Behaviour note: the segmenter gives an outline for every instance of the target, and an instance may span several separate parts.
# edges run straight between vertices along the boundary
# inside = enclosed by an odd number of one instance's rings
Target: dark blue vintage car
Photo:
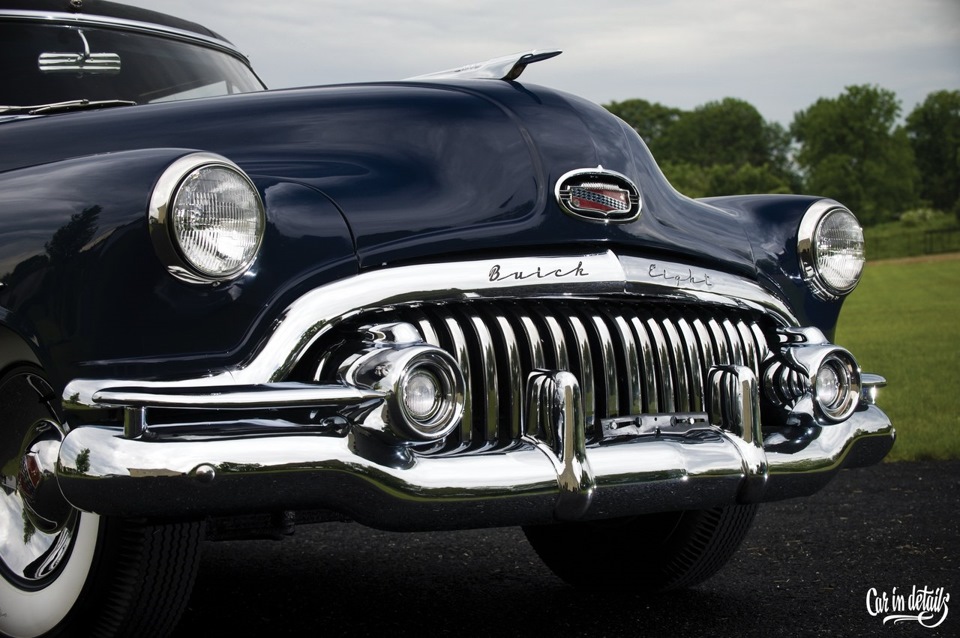
[[[893,445],[894,428],[873,402],[883,378],[862,373],[852,354],[831,342],[843,298],[856,286],[864,263],[863,235],[855,217],[839,203],[815,197],[758,195],[693,201],[673,190],[636,132],[594,103],[516,80],[525,67],[557,52],[518,55],[405,81],[268,92],[232,44],[200,25],[100,0],[0,0],[0,632],[10,636],[164,635],[172,630],[190,595],[201,540],[282,535],[296,524],[345,519],[384,529],[410,531],[520,525],[548,566],[572,585],[658,592],[696,584],[717,571],[740,544],[761,502],[815,493],[842,468],[879,462]]]

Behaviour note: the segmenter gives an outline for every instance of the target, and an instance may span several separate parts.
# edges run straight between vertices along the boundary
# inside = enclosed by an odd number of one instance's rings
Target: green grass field
[[[898,432],[898,440],[887,460],[941,459],[960,458],[960,255],[949,255],[938,259],[868,262],[863,280],[844,305],[837,332],[837,343],[851,350],[865,372],[880,374],[888,380],[889,386],[880,392],[878,403],[891,418]]]

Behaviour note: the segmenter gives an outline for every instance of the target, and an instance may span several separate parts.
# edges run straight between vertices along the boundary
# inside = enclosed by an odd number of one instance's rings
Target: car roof
[[[47,14],[52,18],[62,17],[66,18],[71,16],[75,19],[92,19],[103,18],[120,23],[134,23],[159,26],[161,31],[165,30],[197,35],[202,39],[215,40],[234,48],[223,36],[199,24],[154,11],[103,0],[0,0],[0,16],[8,15]]]

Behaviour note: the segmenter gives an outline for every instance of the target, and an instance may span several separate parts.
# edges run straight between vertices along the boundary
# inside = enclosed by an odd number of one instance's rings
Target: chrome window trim
[[[273,323],[273,329],[253,356],[244,364],[203,377],[173,381],[136,381],[138,387],[148,389],[228,385],[251,385],[283,381],[310,346],[344,319],[371,308],[443,301],[467,301],[482,299],[521,299],[539,297],[588,299],[606,296],[664,299],[758,311],[767,314],[786,327],[800,326],[797,319],[783,301],[753,281],[728,273],[639,257],[623,257],[610,250],[598,253],[563,256],[502,258],[444,263],[442,268],[435,264],[412,265],[369,272],[312,289],[289,306]],[[97,406],[92,394],[102,389],[130,385],[130,380],[77,380],[70,382],[64,390],[64,399],[70,406]],[[715,338],[725,346],[726,337],[714,333]]]
[[[79,26],[129,31],[172,39],[212,48],[228,54],[236,58],[249,67],[249,59],[230,42],[195,32],[159,24],[92,14],[22,10],[9,10],[0,12],[0,21],[7,20],[62,24],[68,26]]]

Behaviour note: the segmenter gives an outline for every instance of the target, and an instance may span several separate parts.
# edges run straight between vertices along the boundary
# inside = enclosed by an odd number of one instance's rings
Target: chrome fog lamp
[[[409,432],[419,438],[426,440],[441,438],[450,432],[457,424],[463,412],[463,382],[459,370],[446,353],[438,350],[428,350],[420,353],[407,364],[401,373],[396,390],[398,410]]]
[[[247,175],[237,166],[223,157],[206,153],[194,153],[177,160],[163,173],[152,195],[150,209],[150,229],[156,250],[170,273],[181,279],[192,282],[213,283],[228,281],[241,275],[249,269],[258,254],[265,228],[265,212],[259,193]]]
[[[815,403],[821,414],[830,422],[839,422],[848,418],[854,411],[858,405],[861,389],[859,366],[848,352],[838,349],[824,357],[813,379],[813,395]]]
[[[815,418],[820,425],[838,423],[849,418],[860,405],[864,384],[878,385],[885,384],[882,378],[871,375],[862,376],[858,362],[849,351],[828,342],[822,332],[814,328],[783,329],[780,336],[784,344],[779,355],[768,360],[762,373],[764,395],[772,403],[798,415],[804,413]]]
[[[384,436],[394,444],[406,445],[439,440],[451,432],[461,422],[465,407],[466,383],[459,365],[449,353],[435,346],[424,343],[414,326],[404,323],[371,325],[365,328],[365,348],[345,361],[340,367],[338,374],[347,385],[375,390],[382,393],[385,398],[381,409],[375,410],[360,421],[360,426],[368,432]]]
[[[833,202],[821,201],[810,207],[802,220],[798,233],[798,252],[804,277],[815,293],[822,298],[835,299],[852,291],[859,282],[865,262],[864,239],[863,232],[855,216],[848,210]]]

